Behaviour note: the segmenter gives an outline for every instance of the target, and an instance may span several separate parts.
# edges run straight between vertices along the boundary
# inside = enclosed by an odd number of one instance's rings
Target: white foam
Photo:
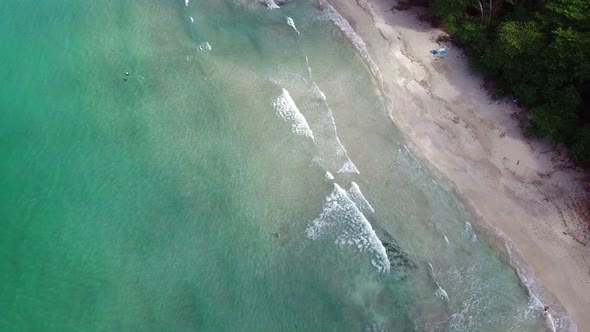
[[[434,269],[431,263],[427,263],[429,264],[431,270],[432,278],[437,287],[438,288],[434,291],[434,295],[438,298],[444,301],[449,301],[449,298],[447,292],[440,285],[436,279],[436,275],[435,274]]]
[[[551,314],[549,313],[548,313],[545,318],[546,318],[546,323],[551,331],[554,332],[556,331],[555,323],[553,318]]]
[[[383,79],[380,71],[378,67],[372,60],[370,56],[365,43],[360,36],[356,33],[352,27],[345,18],[340,15],[332,6],[326,3],[328,9],[326,12],[327,18],[335,24],[345,35],[353,44],[363,59],[367,64],[372,73],[378,80],[381,85],[383,80]]]
[[[194,19],[191,15],[189,18],[192,24],[193,22],[194,24]]]
[[[265,3],[268,9],[280,9],[280,7],[276,4],[274,0],[265,0]]]
[[[292,98],[287,90],[283,88],[282,90],[282,94],[273,101],[273,106],[278,115],[286,121],[292,121],[292,131],[298,135],[305,136],[315,140],[312,131],[309,126],[306,119],[303,115],[299,110]]]
[[[467,221],[465,222],[464,231],[464,236],[469,239],[470,242],[473,243],[477,242],[477,235],[474,233],[472,225]]]
[[[188,6],[189,4],[189,0],[185,0],[185,6]]]
[[[326,171],[324,178],[326,181],[330,181],[334,180],[334,176],[328,171]]]
[[[373,256],[370,263],[381,273],[387,273],[390,269],[390,262],[387,256],[386,250],[382,243],[377,236],[370,223],[342,188],[338,184],[334,183],[334,190],[327,196],[320,216],[308,224],[305,231],[308,238],[314,240],[328,235],[332,229],[332,235],[336,236],[335,243],[342,247],[349,247],[354,246],[360,251],[369,251]]]
[[[325,94],[320,90],[318,86],[314,82],[318,96],[322,101],[326,109],[322,122],[321,126],[327,130],[325,131],[333,131],[333,133],[335,140],[334,144],[332,145],[333,153],[340,157],[344,157],[345,159],[343,163],[340,167],[337,172],[338,174],[345,173],[352,173],[361,174],[357,168],[350,158],[348,157],[347,152],[340,140],[337,133],[337,129],[333,113],[328,104],[326,98]]]
[[[535,276],[533,271],[522,259],[521,254],[507,235],[496,228],[496,235],[503,239],[506,250],[508,254],[510,264],[515,270],[518,276],[524,285],[529,295],[529,306],[526,314],[537,316],[543,309],[544,305],[537,295],[545,297],[546,290],[539,283]],[[547,327],[554,332],[557,330],[562,331],[575,332],[577,329],[575,324],[566,312],[555,312],[546,316],[545,315]]]
[[[318,84],[313,83],[312,90],[312,95],[317,98],[325,102],[327,99],[325,95],[321,89],[316,85]],[[311,75],[311,68],[307,67],[309,68],[310,77]]]
[[[311,80],[313,80],[312,76],[312,72],[311,68],[309,64],[309,60],[306,54],[305,58],[308,72]],[[314,86],[319,90],[319,88],[314,82]],[[325,96],[324,97],[325,99]]]
[[[333,113],[328,104],[326,96],[316,83],[311,78],[311,69],[308,64],[309,60],[306,56],[305,58],[310,79],[306,79],[299,74],[303,68],[290,68],[282,66],[277,68],[271,75],[270,81],[279,87],[301,94],[305,97],[312,97],[298,99],[298,106],[309,122],[314,134],[314,140],[318,149],[319,154],[316,162],[325,169],[333,173],[350,173],[359,174],[359,171],[348,155],[338,136],[336,125]]]
[[[286,16],[287,24],[291,27],[296,31],[299,36],[300,34],[300,33],[297,29],[295,25],[294,20],[290,17]]]
[[[529,301],[527,310],[526,315],[529,317],[534,317],[545,311],[544,310],[545,304],[543,304],[535,294],[530,291]],[[544,315],[545,323],[549,330],[555,332],[556,330],[555,322],[550,312],[546,315]],[[528,289],[528,284],[527,287]]]
[[[366,215],[370,213],[375,213],[374,209],[365,197],[361,191],[359,186],[355,182],[351,182],[351,185],[347,192],[349,196],[362,213]]]
[[[197,50],[200,51],[210,51],[212,49],[211,45],[207,42],[203,42],[197,46]]]
[[[445,241],[447,244],[448,246],[450,243],[446,235],[444,237]]]
[[[435,290],[434,294],[436,297],[444,301],[448,301],[449,300],[447,292],[441,287],[440,286]]]
[[[360,173],[353,162],[348,158],[346,159],[348,159],[337,172],[338,174],[345,173],[353,173],[360,174]]]
[[[401,143],[398,147],[398,157],[397,159],[400,164],[399,166],[403,169],[411,171],[405,173],[409,180],[416,183],[417,185],[421,186],[425,185],[422,180],[429,177],[429,175],[427,171],[422,165],[415,155],[410,151],[409,147]]]

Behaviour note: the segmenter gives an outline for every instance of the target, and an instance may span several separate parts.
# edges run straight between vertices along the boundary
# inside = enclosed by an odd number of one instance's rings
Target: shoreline
[[[489,242],[514,269],[533,297],[539,300],[536,306],[549,305],[556,328],[560,331],[575,331],[577,326],[580,331],[590,330],[590,317],[584,315],[590,308],[590,241],[583,217],[576,213],[576,203],[586,194],[578,182],[585,175],[572,166],[559,150],[554,150],[549,143],[541,140],[530,141],[523,136],[517,118],[523,111],[511,102],[495,103],[483,88],[483,78],[468,69],[466,57],[460,49],[448,42],[437,42],[438,37],[448,35],[418,20],[415,9],[402,12],[390,9],[397,3],[393,0],[327,0],[344,17],[365,43],[368,54],[380,71],[380,84],[384,94],[391,102],[389,116],[411,144],[453,188],[456,194],[471,214],[479,231],[485,235]],[[435,56],[428,51],[445,47],[449,55]]]

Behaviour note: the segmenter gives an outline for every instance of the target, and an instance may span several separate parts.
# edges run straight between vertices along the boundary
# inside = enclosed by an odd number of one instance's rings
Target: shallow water
[[[0,92],[1,121],[0,240],[0,329],[7,331],[200,330],[397,331],[539,331],[543,325],[538,306],[516,275],[474,231],[467,213],[442,180],[431,174],[426,163],[413,154],[387,116],[385,104],[378,92],[378,74],[341,17],[329,8],[319,11],[312,1],[294,0],[274,11],[256,0],[180,1],[164,0],[92,1],[71,0],[56,2],[21,1],[0,3],[0,20],[5,48],[0,75],[7,83]]]

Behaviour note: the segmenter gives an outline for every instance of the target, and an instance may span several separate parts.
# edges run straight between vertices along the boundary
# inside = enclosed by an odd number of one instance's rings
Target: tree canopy
[[[590,162],[590,0],[429,0],[430,12],[443,20],[446,30],[468,51],[471,65],[497,83],[496,95],[511,93],[529,110],[530,120],[526,133],[542,137],[548,136],[556,143],[564,143],[569,146],[572,157],[579,162]]]

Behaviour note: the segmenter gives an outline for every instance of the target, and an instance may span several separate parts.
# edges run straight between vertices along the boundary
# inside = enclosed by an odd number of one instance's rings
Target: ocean
[[[38,1],[0,1],[0,27],[2,38],[0,106],[2,117],[0,128],[0,331],[539,331],[547,328],[540,303],[477,230],[471,217],[443,179],[414,151],[388,116],[390,107],[404,108],[384,96],[380,88],[380,74],[351,25],[326,3],[321,10],[315,1],[291,0],[272,10],[272,0],[214,0]]]

